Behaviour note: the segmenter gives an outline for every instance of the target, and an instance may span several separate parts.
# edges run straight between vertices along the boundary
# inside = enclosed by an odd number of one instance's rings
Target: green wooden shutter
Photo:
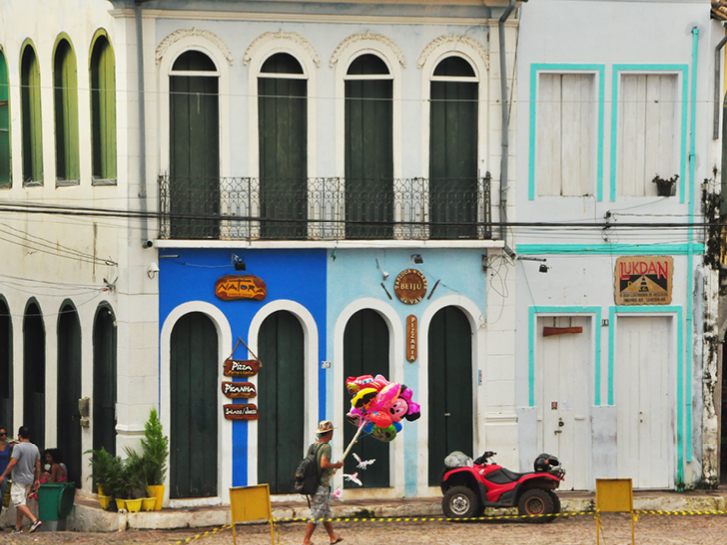
[[[109,42],[104,36],[99,36],[95,43],[92,54],[90,75],[91,83],[91,109],[92,131],[92,166],[93,178],[97,180],[115,180],[117,176],[116,137],[116,104],[115,81],[115,59],[113,51]]]
[[[65,39],[57,45],[54,66],[54,83],[56,146],[56,181],[69,181],[78,182],[80,177],[79,152],[77,73],[76,58],[70,45]]]
[[[9,434],[14,428],[13,421],[13,340],[12,321],[10,311],[5,301],[0,299],[0,421],[1,425],[7,426],[6,430]]]
[[[11,172],[11,149],[10,126],[9,103],[9,82],[7,64],[5,56],[0,50],[0,188],[8,188],[12,185]]]
[[[32,303],[27,307],[23,323],[23,383],[23,423],[30,428],[32,435],[32,440],[42,452],[45,447],[45,372],[46,365],[45,332],[43,319],[39,305]]]
[[[258,373],[258,395],[255,400],[258,404],[260,416],[258,423],[258,482],[269,484],[271,493],[280,494],[293,493],[293,475],[306,447],[304,432],[304,390],[304,334],[300,323],[294,315],[282,310],[267,317],[260,328],[258,355],[265,364]]]
[[[218,418],[221,412],[217,399],[219,385],[218,378],[218,340],[215,326],[206,315],[198,312],[185,315],[175,324],[171,337],[170,370],[171,405],[170,452],[170,498],[207,497],[218,495],[217,480]]]
[[[463,81],[431,81],[430,131],[430,218],[433,223],[430,232],[430,239],[444,239],[475,238],[476,232],[478,194],[477,189],[477,153],[478,83]],[[474,73],[470,65],[462,58],[451,57],[439,64],[434,75],[453,77],[473,77]]]
[[[391,238],[393,233],[393,127],[393,80],[376,79],[346,80],[345,85],[345,139],[346,215],[347,224],[346,229],[346,238],[372,239]],[[349,69],[349,75],[389,74],[382,60],[373,55],[363,55],[354,61]]]
[[[24,183],[36,182],[42,184],[43,180],[43,162],[40,87],[40,74],[38,62],[33,47],[28,44],[23,51],[21,65],[21,89],[22,131],[23,179]]]
[[[303,79],[291,79],[281,75],[281,77],[260,77],[258,81],[260,180],[261,238],[306,239],[307,235],[306,219],[307,215],[307,82]],[[303,72],[298,62],[289,54],[276,54],[263,64],[263,72],[274,72],[280,74],[297,74]],[[288,221],[263,221],[267,219]]]
[[[428,332],[429,348],[428,378],[429,388],[429,412],[428,416],[429,436],[429,486],[436,486],[440,484],[444,458],[456,449],[472,456],[473,440],[472,368],[471,347],[471,330],[470,325],[464,313],[455,307],[450,306],[438,311],[433,318]]]
[[[57,389],[57,446],[63,454],[63,460],[68,470],[68,481],[75,483],[76,488],[80,488],[83,484],[81,479],[82,465],[82,437],[79,414],[78,401],[82,396],[81,381],[81,328],[77,313],[71,305],[64,305],[58,323],[58,353],[57,384],[62,386]]]
[[[116,455],[116,413],[117,391],[117,329],[114,323],[116,318],[108,308],[101,307],[97,311],[94,323],[93,336],[93,409],[92,417],[93,435],[93,449],[100,450],[102,447],[112,455]]]
[[[344,334],[344,377],[381,374],[389,378],[389,330],[383,318],[373,310],[365,309],[354,314],[347,324]],[[351,451],[358,454],[362,460],[376,459],[376,463],[369,467],[361,478],[364,488],[382,488],[390,486],[390,443],[381,442],[371,437],[362,437]],[[356,432],[356,427],[346,422],[344,428],[344,447],[350,443]],[[351,474],[357,471],[355,458],[350,457],[345,460],[344,473]],[[350,411],[350,398],[348,395],[344,408],[345,412]],[[344,487],[359,487],[346,481]]]

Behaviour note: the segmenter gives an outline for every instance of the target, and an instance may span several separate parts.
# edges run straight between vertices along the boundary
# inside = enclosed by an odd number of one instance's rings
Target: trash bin
[[[75,497],[75,483],[45,483],[41,484],[38,490],[39,518],[44,524],[39,528],[44,531],[50,531],[65,530],[66,519],[71,513],[73,508]]]

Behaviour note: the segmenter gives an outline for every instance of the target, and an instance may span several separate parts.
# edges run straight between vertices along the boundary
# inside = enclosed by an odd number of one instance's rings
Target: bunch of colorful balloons
[[[413,401],[413,391],[405,385],[388,381],[384,376],[379,374],[374,377],[370,375],[364,375],[346,378],[346,388],[353,397],[351,402],[352,408],[346,417],[350,422],[362,428],[362,433],[370,434],[375,439],[386,442],[392,441],[402,429],[401,420],[415,421],[421,416],[419,404]]]

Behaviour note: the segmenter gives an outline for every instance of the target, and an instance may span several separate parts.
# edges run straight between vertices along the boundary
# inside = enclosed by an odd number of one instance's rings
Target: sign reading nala
[[[673,260],[672,256],[629,256],[617,258],[615,268],[615,305],[671,305],[672,295]]]

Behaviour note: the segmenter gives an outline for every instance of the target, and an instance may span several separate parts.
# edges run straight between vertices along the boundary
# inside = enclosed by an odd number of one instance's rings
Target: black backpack
[[[295,473],[294,488],[295,492],[298,493],[313,496],[317,490],[320,480],[320,465],[317,461],[317,454],[322,443],[312,443],[309,448],[306,457],[300,463]]]

